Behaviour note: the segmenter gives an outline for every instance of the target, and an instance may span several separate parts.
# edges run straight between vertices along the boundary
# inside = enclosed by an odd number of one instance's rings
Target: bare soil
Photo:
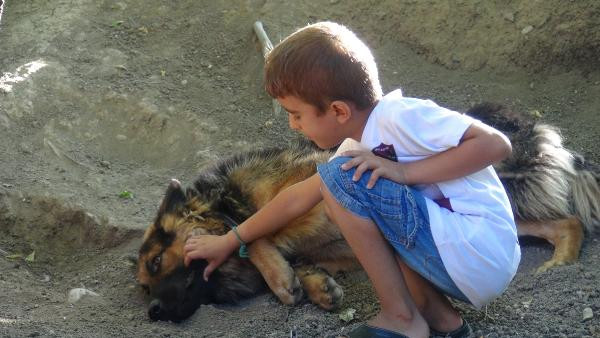
[[[378,307],[367,278],[361,273],[338,276],[346,291],[345,302],[339,312],[325,312],[307,302],[294,307],[282,305],[268,292],[234,306],[204,306],[190,319],[181,324],[149,321],[146,315],[147,301],[136,285],[133,264],[126,258],[137,252],[143,230],[150,223],[170,177],[189,183],[203,165],[235,152],[288,142],[295,137],[288,129],[285,115],[273,111],[270,98],[262,90],[263,59],[251,25],[260,19],[274,43],[307,23],[330,19],[347,25],[371,46],[378,62],[385,92],[401,86],[407,96],[425,97],[459,111],[481,101],[496,101],[562,128],[567,146],[600,163],[600,28],[600,2],[593,0],[502,1],[326,0],[285,2],[276,0],[197,1],[121,0],[4,0],[0,33],[0,336],[92,336],[321,337],[342,334],[375,313]],[[480,312],[459,304],[479,337],[600,337],[600,244],[597,235],[587,235],[579,262],[536,275],[532,270],[552,254],[552,246],[538,241],[525,241],[522,266],[506,293]],[[74,288],[86,288],[98,294],[69,303],[67,293]],[[339,316],[345,309],[356,309],[355,319],[345,323]],[[590,309],[593,318],[583,320]]]

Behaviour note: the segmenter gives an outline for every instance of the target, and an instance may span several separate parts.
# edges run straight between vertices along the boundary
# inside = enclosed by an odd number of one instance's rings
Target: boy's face
[[[335,111],[330,106],[325,113],[320,114],[319,110],[314,106],[293,95],[277,98],[277,100],[288,113],[289,124],[290,128],[298,131],[315,143],[322,149],[328,149],[338,145],[343,139],[340,135],[340,125]]]

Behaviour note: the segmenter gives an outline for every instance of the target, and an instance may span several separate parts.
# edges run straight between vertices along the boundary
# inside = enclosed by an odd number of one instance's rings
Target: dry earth
[[[233,306],[204,306],[184,324],[149,322],[145,312],[147,301],[135,285],[134,267],[125,257],[136,252],[143,229],[148,225],[169,179],[173,176],[190,183],[201,166],[233,152],[286,143],[294,136],[287,130],[285,115],[275,113],[261,83],[263,60],[251,25],[261,19],[274,43],[304,24],[321,20],[334,20],[350,26],[372,47],[378,61],[385,92],[401,86],[407,96],[427,97],[459,111],[483,100],[500,102],[561,127],[569,147],[600,163],[600,2],[593,0],[502,1],[332,0],[305,1],[257,0],[237,1],[149,0],[7,0],[0,25],[0,336],[216,336],[297,337],[332,336],[342,333],[377,312],[377,304],[364,274],[339,276],[348,294],[342,309],[357,309],[357,317],[349,323],[306,302],[294,307],[283,306],[269,293]],[[600,244],[597,236],[587,236],[578,263],[536,275],[531,270],[551,255],[551,246],[534,241],[525,245],[521,269],[506,294],[481,311],[461,307],[479,337],[600,337]],[[69,304],[67,291],[81,286],[98,293]],[[583,320],[585,308],[592,309],[592,318]],[[118,196],[128,190],[133,198]]]

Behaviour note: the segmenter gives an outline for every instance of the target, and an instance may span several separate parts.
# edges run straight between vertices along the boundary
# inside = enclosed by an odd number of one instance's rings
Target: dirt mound
[[[588,1],[567,2],[558,0],[545,1],[456,1],[452,2],[436,1],[420,1],[400,2],[394,1],[374,2],[360,2],[355,13],[364,13],[373,24],[366,31],[371,35],[380,39],[407,43],[429,60],[453,68],[479,69],[483,67],[498,69],[520,67],[536,71],[548,70],[552,68],[579,69],[588,72],[600,67],[600,32],[597,28],[600,24],[600,3]]]
[[[260,19],[275,44],[295,29],[314,21],[331,20],[348,25],[373,48],[385,92],[401,86],[406,95],[429,98],[459,111],[481,101],[495,101],[531,114],[532,118],[560,126],[568,146],[592,160],[600,162],[597,141],[600,137],[599,2],[593,0],[571,1],[337,1],[286,2],[266,0],[214,1],[105,0],[5,1],[0,26],[0,272],[0,336],[271,336],[336,336],[377,312],[378,306],[364,274],[339,276],[348,294],[341,310],[356,309],[356,319],[346,324],[337,313],[324,312],[307,303],[294,307],[283,306],[269,293],[235,306],[204,306],[187,323],[149,323],[145,312],[147,300],[136,286],[133,265],[127,258],[137,252],[143,230],[151,221],[168,182],[173,177],[189,183],[202,166],[231,153],[288,142],[296,136],[288,130],[286,116],[272,111],[271,100],[262,90],[262,54],[252,30],[253,21]],[[478,336],[600,336],[598,289],[600,245],[596,236],[586,238],[579,263],[534,276],[531,270],[552,254],[550,245],[526,244],[519,273],[505,295],[480,312],[462,307]],[[98,294],[69,304],[67,294],[72,288],[85,288]],[[591,309],[594,319],[582,319]]]
[[[12,252],[29,253],[34,252],[34,260],[41,264],[62,268],[69,263],[68,259],[81,253],[89,253],[108,250],[141,235],[141,232],[117,227],[109,224],[107,218],[100,218],[84,210],[67,207],[64,201],[59,201],[53,198],[37,196],[30,197],[24,196],[11,196],[0,193],[0,222],[3,226],[2,230],[4,249]]]

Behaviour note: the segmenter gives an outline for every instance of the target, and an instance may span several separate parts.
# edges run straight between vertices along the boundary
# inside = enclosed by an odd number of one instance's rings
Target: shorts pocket
[[[384,184],[367,192],[369,198],[371,203],[371,217],[378,226],[384,236],[388,241],[397,243],[407,247],[412,247],[414,244],[415,235],[420,225],[423,221],[423,217],[409,188],[406,186],[388,181]]]

